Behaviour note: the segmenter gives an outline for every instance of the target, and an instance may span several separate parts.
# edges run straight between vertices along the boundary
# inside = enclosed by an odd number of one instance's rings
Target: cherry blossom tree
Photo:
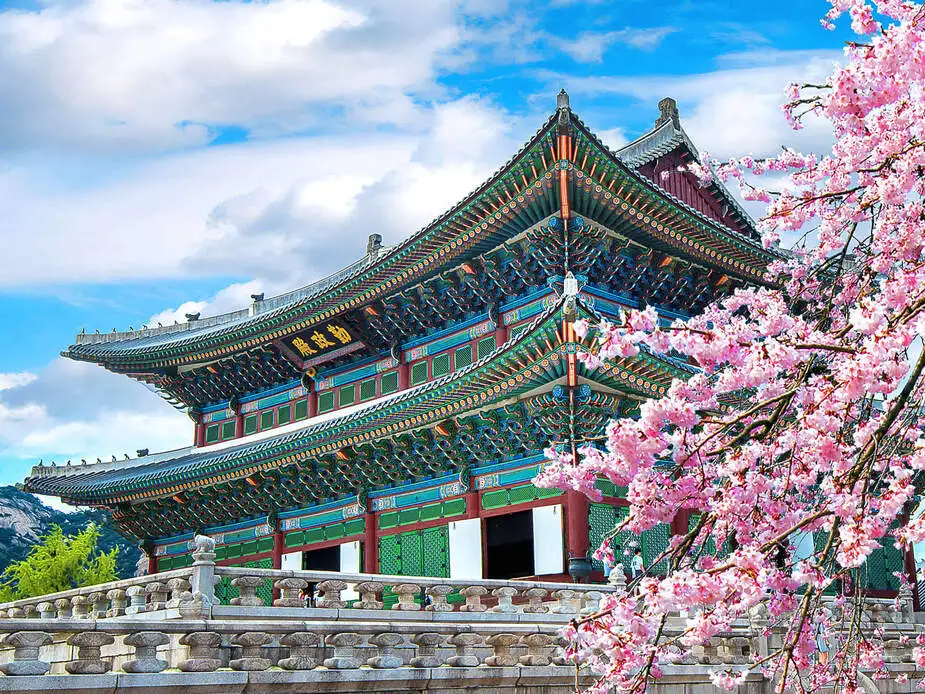
[[[695,318],[663,325],[653,309],[627,311],[619,323],[575,324],[587,351],[580,357],[592,368],[602,360],[630,358],[643,351],[684,358],[699,368],[693,378],[675,381],[664,398],[643,403],[638,417],[611,421],[601,446],[548,451],[551,462],[537,483],[574,489],[599,498],[594,482],[601,477],[626,488],[630,514],[620,529],[638,533],[683,514],[694,519],[686,535],[675,535],[660,560],[669,568],[663,576],[646,575],[604,602],[600,613],[572,625],[570,656],[602,675],[596,689],[640,692],[660,676],[662,667],[744,618],[781,634],[780,647],[742,667],[713,673],[714,684],[732,690],[750,672],[764,672],[783,691],[814,691],[834,685],[858,692],[859,669],[886,676],[881,635],[861,624],[864,608],[859,574],[871,552],[890,542],[905,548],[925,539],[925,519],[914,512],[915,494],[925,468],[925,378],[925,206],[925,6],[902,0],[832,0],[823,25],[830,29],[847,14],[857,39],[847,44],[843,61],[823,84],[792,85],[784,111],[796,129],[809,116],[829,121],[835,141],[828,155],[802,155],[785,147],[777,157],[719,162],[706,155],[691,171],[702,178],[738,182],[747,198],[768,203],[760,224],[766,246],[775,248],[781,236],[801,235],[802,241],[767,268],[765,286],[741,289]],[[759,181],[788,176],[787,188],[775,192],[762,188]],[[817,653],[821,634],[833,648],[828,660]],[[915,661],[925,668],[925,648],[914,648]]]

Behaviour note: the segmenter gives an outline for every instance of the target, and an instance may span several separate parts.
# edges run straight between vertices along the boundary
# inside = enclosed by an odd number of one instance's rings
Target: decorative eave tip
[[[565,110],[566,111],[570,110],[570,102],[569,97],[567,93],[563,87],[557,96],[557,111]]]
[[[660,126],[669,121],[677,128],[680,128],[680,118],[678,106],[676,100],[671,97],[666,97],[658,102],[658,106],[660,114],[656,122],[656,127]]]

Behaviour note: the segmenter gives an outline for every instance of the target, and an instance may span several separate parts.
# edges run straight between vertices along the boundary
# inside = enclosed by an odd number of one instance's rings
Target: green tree
[[[54,525],[48,534],[42,537],[40,542],[33,546],[25,559],[11,563],[0,575],[0,601],[16,600],[116,580],[116,561],[119,551],[117,547],[107,552],[99,551],[97,546],[101,532],[93,522],[74,535],[66,535],[60,526]]]

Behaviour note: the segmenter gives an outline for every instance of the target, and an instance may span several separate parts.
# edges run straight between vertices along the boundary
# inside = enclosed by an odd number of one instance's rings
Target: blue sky
[[[778,112],[783,86],[789,81],[822,78],[839,55],[844,34],[822,31],[818,21],[828,6],[815,0],[783,0],[773,3],[707,0],[522,2],[518,0],[278,0],[251,3],[178,0],[19,0],[0,4],[0,329],[0,484],[20,481],[37,460],[104,459],[143,447],[159,450],[189,443],[192,423],[137,383],[58,356],[80,329],[108,331],[179,319],[188,311],[217,312],[244,306],[250,293],[284,291],[331,272],[362,254],[369,232],[397,242],[451,205],[508,158],[554,108],[556,91],[565,86],[579,115],[614,147],[651,127],[661,96],[677,98],[686,128],[700,148],[719,155],[768,153],[786,142],[809,150],[826,146],[826,129],[814,126],[795,137]]]

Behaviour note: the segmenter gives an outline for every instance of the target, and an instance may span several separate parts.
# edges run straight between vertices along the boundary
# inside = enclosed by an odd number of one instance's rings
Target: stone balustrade
[[[156,574],[111,582],[0,604],[0,618],[64,619],[75,617],[107,618],[163,609],[169,605],[167,596],[180,602],[182,593],[173,594],[175,589],[185,585],[189,591],[189,582],[194,569],[190,567]]]
[[[405,667],[511,667],[517,665],[547,665],[553,660],[557,646],[556,635],[561,625],[551,622],[527,624],[486,621],[475,624],[419,622],[368,622],[346,623],[338,621],[172,620],[156,622],[141,618],[56,620],[46,624],[30,619],[5,620],[0,626],[0,662],[0,670],[9,676],[57,674],[87,675],[111,672],[156,673],[170,668],[189,673],[212,672],[225,668],[240,671],[262,671],[274,668],[299,672],[320,667],[335,670],[353,670],[362,667],[384,670]]]
[[[59,593],[0,605],[0,618],[41,620],[82,618],[109,619],[155,613],[156,619],[205,618],[212,616],[233,617],[257,608],[265,611],[260,616],[287,618],[294,616],[293,610],[308,610],[304,614],[327,616],[332,610],[341,613],[388,609],[394,612],[448,612],[507,614],[557,614],[566,617],[595,611],[603,595],[614,590],[611,586],[494,580],[468,580],[313,571],[295,571],[213,566],[208,566],[212,583],[211,590],[193,592],[190,586],[196,582],[195,567]],[[223,604],[217,599],[214,586],[224,579],[239,594]],[[265,586],[273,586],[274,598],[268,605],[260,594]],[[388,606],[384,596],[388,592],[394,597]],[[310,590],[312,599],[305,598],[306,589]]]

